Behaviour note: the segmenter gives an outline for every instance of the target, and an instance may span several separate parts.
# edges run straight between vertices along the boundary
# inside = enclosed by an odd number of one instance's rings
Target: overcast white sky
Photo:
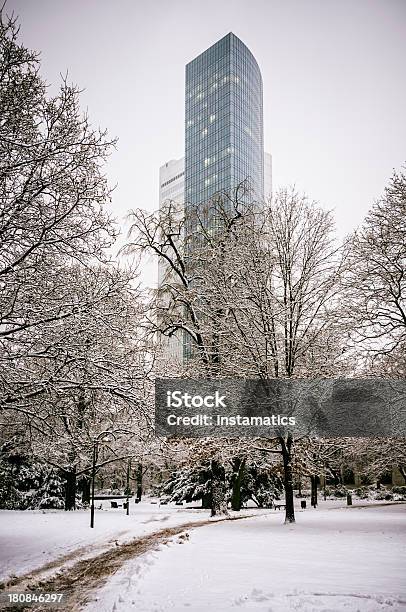
[[[20,15],[22,42],[42,53],[42,73],[49,83],[58,83],[59,74],[68,70],[72,81],[85,88],[81,103],[88,108],[93,124],[108,128],[110,135],[119,137],[118,149],[109,161],[108,174],[113,183],[118,183],[113,205],[116,216],[121,219],[128,209],[140,206],[153,210],[158,204],[158,169],[166,160],[183,156],[184,134],[184,65],[231,30],[239,36],[255,55],[262,72],[264,87],[265,147],[273,156],[274,186],[293,184],[326,207],[335,209],[339,234],[347,233],[360,222],[374,199],[380,195],[394,168],[399,169],[406,159],[406,0],[229,0],[44,0],[8,0],[6,9]]]

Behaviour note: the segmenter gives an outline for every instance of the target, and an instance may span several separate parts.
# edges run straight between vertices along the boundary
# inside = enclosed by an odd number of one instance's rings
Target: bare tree
[[[151,430],[152,379],[153,355],[140,332],[144,306],[138,290],[133,287],[133,271],[110,266],[84,270],[75,267],[65,271],[66,288],[72,300],[82,305],[69,319],[43,325],[34,338],[32,331],[20,332],[19,343],[13,343],[14,354],[10,354],[6,371],[1,374],[5,399],[2,404],[3,429],[24,430],[24,437],[35,455],[62,470],[67,482],[68,507],[74,506],[74,494],[77,475],[89,469],[93,440],[101,431],[110,430],[117,432],[115,458],[134,454],[131,449],[149,437]]]
[[[389,365],[389,356],[393,355],[399,364],[404,358],[406,343],[406,175],[402,172],[395,172],[382,198],[375,203],[360,229],[353,234],[348,243],[348,263],[346,277],[347,290],[345,303],[347,320],[353,329],[353,340],[366,357],[381,360],[382,356],[386,356],[385,363]]]
[[[227,362],[224,369],[237,375],[266,381],[270,378],[283,378],[321,376],[330,376],[345,368],[342,352],[345,333],[340,325],[337,313],[342,265],[340,251],[334,242],[332,218],[330,214],[296,193],[283,190],[261,213],[256,214],[251,224],[241,224],[241,234],[236,242],[228,241],[229,252],[226,267],[215,266],[217,276],[215,293],[227,309],[228,314],[223,335],[227,348]],[[286,504],[286,522],[294,522],[292,457],[294,443],[292,434],[278,436],[279,451],[272,443],[262,447],[265,452],[281,453],[284,465]]]
[[[181,343],[186,342],[190,347],[189,363],[195,368],[201,368],[205,376],[215,376],[219,369],[219,336],[222,326],[221,320],[226,314],[223,307],[219,306],[210,272],[214,266],[224,265],[228,250],[227,244],[243,220],[249,216],[252,205],[249,201],[249,189],[244,183],[234,190],[218,194],[204,206],[191,209],[186,206],[183,215],[179,210],[179,205],[171,201],[164,204],[158,212],[148,213],[139,209],[129,215],[132,224],[129,234],[130,241],[122,251],[129,255],[146,253],[156,255],[162,270],[160,284],[151,304],[150,328],[156,335],[169,337],[176,335]]]
[[[344,333],[337,316],[342,262],[340,251],[334,241],[331,213],[324,211],[295,192],[281,191],[269,205],[259,206],[247,205],[246,192],[240,199],[238,189],[232,197],[215,199],[200,210],[186,211],[186,217],[176,221],[171,203],[156,215],[148,215],[140,211],[134,212],[132,234],[135,239],[128,249],[132,253],[136,248],[152,252],[167,262],[168,274],[159,290],[167,296],[163,304],[158,293],[155,305],[157,314],[152,321],[154,330],[168,335],[177,329],[187,333],[195,347],[188,359],[188,371],[206,376],[226,376],[258,379],[324,376],[343,371],[345,363],[342,352]],[[281,455],[284,463],[286,500],[286,522],[294,521],[292,460],[293,452],[293,437],[289,434],[262,446],[268,453]],[[214,218],[218,220],[214,227],[206,220]]]
[[[142,299],[134,284],[134,273],[109,264],[109,251],[118,231],[104,208],[112,195],[102,168],[115,141],[109,139],[106,132],[92,128],[88,115],[82,113],[79,106],[80,90],[63,79],[58,93],[51,97],[41,76],[38,56],[19,43],[17,21],[6,16],[3,8],[0,17],[0,402],[2,436],[7,437],[18,431],[38,456],[62,469],[73,484],[66,489],[74,492],[76,475],[88,469],[93,438],[104,428],[118,429],[129,438],[134,438],[149,420],[151,354],[138,336],[143,312]]]
[[[117,231],[103,208],[111,196],[102,168],[113,142],[108,140],[107,133],[92,129],[88,116],[82,114],[79,107],[79,89],[63,80],[58,95],[47,98],[46,85],[39,75],[40,64],[36,54],[25,49],[18,41],[18,28],[15,20],[5,17],[3,9],[0,20],[0,105],[2,112],[0,128],[0,340],[4,343],[22,331],[67,318],[73,314],[78,305],[68,300],[56,299],[58,290],[63,294],[63,280],[65,267],[79,263],[85,266],[91,260],[106,261],[106,248],[112,244]]]
[[[359,441],[355,454],[362,466],[363,471],[369,476],[379,482],[385,472],[390,472],[397,467],[406,485],[406,441],[404,437],[396,437],[387,438],[377,437],[373,438],[363,439]]]

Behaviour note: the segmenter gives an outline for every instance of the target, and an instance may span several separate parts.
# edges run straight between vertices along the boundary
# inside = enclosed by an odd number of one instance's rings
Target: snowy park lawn
[[[174,527],[190,521],[200,522],[209,519],[209,511],[198,508],[190,509],[171,504],[162,506],[152,503],[147,499],[139,504],[130,504],[130,516],[126,516],[123,508],[111,510],[109,501],[104,501],[102,510],[96,509],[94,530],[89,528],[90,517],[89,510],[85,511],[66,512],[57,510],[37,511],[12,511],[0,510],[0,581],[12,576],[20,576],[26,573],[40,568],[48,563],[70,556],[64,564],[67,565],[79,559],[97,555],[115,544],[116,540],[123,543],[140,536],[147,535],[167,527]],[[341,500],[329,500],[321,503],[323,507],[341,507],[345,503]],[[249,508],[236,515],[273,512]],[[283,512],[278,512],[274,519],[280,523],[283,519]]]
[[[123,509],[107,509],[110,504],[103,501],[104,510],[95,510],[95,527],[90,530],[90,511],[79,510],[74,512],[54,511],[0,511],[0,580],[12,576],[18,576],[39,568],[50,562],[71,554],[73,561],[100,553],[107,548],[115,545],[115,541],[122,543],[136,537],[146,535],[167,527],[175,526],[190,521],[203,521],[208,519],[208,511],[182,509],[175,506],[160,506],[149,503],[131,504],[129,517]]]
[[[294,611],[357,611],[406,610],[406,504],[395,506],[308,510],[298,513],[296,525],[282,525],[280,512],[239,521],[228,521],[189,530],[189,537],[175,536],[169,544],[128,562],[94,595],[94,599],[86,608],[86,612],[116,612],[132,610],[143,612],[189,611],[193,612],[253,610],[272,612]]]

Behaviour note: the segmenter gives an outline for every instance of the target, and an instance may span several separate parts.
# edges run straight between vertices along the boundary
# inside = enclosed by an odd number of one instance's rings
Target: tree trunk
[[[139,463],[137,467],[136,476],[136,499],[139,503],[140,502],[142,497],[143,491],[143,468],[142,463]]]
[[[317,504],[318,504],[317,491],[317,476],[313,474],[310,478],[311,482],[311,506],[315,508],[316,508]]]
[[[81,479],[82,495],[82,503],[86,503],[90,504],[90,497],[91,483],[90,478],[89,478],[85,476]]]
[[[76,510],[76,468],[72,468],[64,471],[65,481],[65,511]]]
[[[205,509],[210,509],[211,511],[212,505],[212,496],[211,492],[209,493],[203,494],[202,499],[202,508]]]
[[[242,458],[236,457],[233,461],[233,472],[232,491],[231,506],[232,510],[237,511],[241,509],[242,502],[241,501],[241,486],[246,462],[246,458]]]
[[[401,465],[398,465],[398,467],[399,471],[403,478],[406,485],[406,470],[405,466]]]
[[[332,469],[331,468],[332,476],[334,479],[333,485],[336,487],[340,485],[341,484],[340,477],[340,471],[339,471]]]
[[[211,459],[212,485],[212,497],[211,516],[224,515],[228,515],[226,498],[225,471],[224,467],[215,459]]]
[[[294,500],[292,464],[292,456],[291,451],[293,440],[290,433],[286,439],[282,436],[278,438],[281,445],[283,462],[284,472],[285,502],[286,507],[285,514],[285,523],[295,523]]]

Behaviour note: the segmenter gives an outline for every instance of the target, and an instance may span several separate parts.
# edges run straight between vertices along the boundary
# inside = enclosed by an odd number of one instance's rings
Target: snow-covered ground
[[[108,501],[103,502],[103,510],[96,509],[94,530],[89,528],[89,511],[66,512],[62,511],[0,511],[0,580],[13,576],[19,576],[40,568],[49,563],[56,562],[60,560],[69,565],[78,559],[96,555],[115,545],[115,540],[122,544],[136,537],[150,534],[166,527],[173,527],[191,521],[201,522],[208,519],[209,511],[198,508],[180,507],[173,504],[160,506],[147,498],[140,504],[131,504],[130,516],[127,517],[123,508],[111,509]],[[277,524],[283,522],[283,512],[266,511],[250,508],[242,513],[272,513]],[[335,508],[344,506],[345,500],[328,500],[320,502],[320,508]],[[355,504],[366,503],[354,501]],[[296,500],[297,506],[301,502]]]
[[[171,505],[161,506],[147,502],[130,505],[130,515],[126,516],[125,511],[121,508],[112,510],[108,501],[103,503],[104,509],[95,511],[95,528],[89,528],[90,515],[89,511],[80,510],[75,512],[53,511],[0,511],[0,580],[13,575],[18,576],[39,568],[62,557],[72,554],[73,560],[100,553],[107,548],[115,545],[115,541],[123,543],[135,537],[149,534],[164,528],[174,526],[191,521],[197,522],[207,520],[208,510],[191,510]]]
[[[406,610],[406,505],[380,507],[306,510],[298,513],[296,525],[282,525],[280,513],[239,521],[229,521],[189,530],[189,538],[174,537],[170,543],[125,564],[95,595],[95,600],[86,607],[86,612],[116,612],[132,610],[139,612],[189,611],[193,612],[253,610],[268,612],[303,611],[325,611],[369,612]]]

